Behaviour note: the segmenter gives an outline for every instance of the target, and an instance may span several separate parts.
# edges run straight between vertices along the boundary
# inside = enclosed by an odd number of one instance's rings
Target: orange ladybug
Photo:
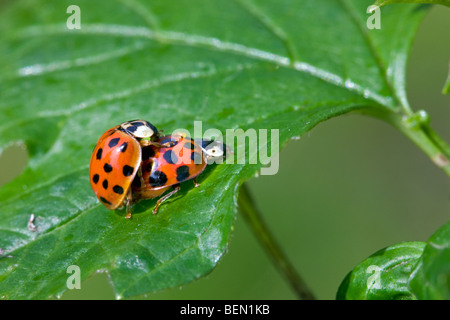
[[[173,190],[162,197],[158,200],[152,214],[156,214],[161,204],[180,190],[180,183],[192,179],[196,188],[200,185],[196,182],[196,177],[204,171],[209,160],[225,156],[225,151],[223,143],[215,141],[205,140],[194,140],[185,136],[184,134],[175,134],[162,137],[159,141],[161,145],[169,145],[169,147],[158,147],[154,145],[150,145],[142,148],[142,180],[136,176],[132,184],[133,201],[137,201],[141,199],[152,199],[161,196],[172,186]]]
[[[126,204],[127,208],[127,218],[131,218],[130,205],[132,201],[132,190],[130,187],[135,177],[140,176],[140,172],[143,146],[154,146],[161,147],[162,145],[156,141],[160,138],[157,128],[147,121],[143,120],[131,120],[123,123],[106,131],[99,139],[91,157],[89,170],[90,182],[92,188],[98,199],[109,209],[113,210]]]

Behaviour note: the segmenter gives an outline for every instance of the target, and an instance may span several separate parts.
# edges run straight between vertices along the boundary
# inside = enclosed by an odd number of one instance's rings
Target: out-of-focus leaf
[[[443,90],[443,94],[448,94],[450,91],[450,65],[449,67],[449,72],[447,77],[446,84],[444,86]]]
[[[376,6],[380,6],[380,7],[388,4],[403,3],[423,4],[439,4],[444,5],[450,7],[450,0],[378,0],[373,4]]]
[[[450,221],[432,235],[427,242],[422,256],[417,266],[414,271],[409,283],[412,292],[420,299],[435,299],[450,300]]]
[[[425,245],[423,242],[405,242],[388,247],[377,252],[365,260],[353,269],[346,277],[340,286],[337,295],[337,299],[356,300],[394,300],[415,299],[408,286],[408,281],[413,269],[418,262],[423,252]]]

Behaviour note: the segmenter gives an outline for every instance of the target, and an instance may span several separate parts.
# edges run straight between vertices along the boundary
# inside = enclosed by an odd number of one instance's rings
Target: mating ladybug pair
[[[91,157],[89,173],[91,186],[94,192],[103,205],[112,210],[126,205],[127,211],[126,218],[131,218],[130,205],[142,199],[150,199],[162,196],[157,203],[152,213],[156,214],[161,203],[179,191],[181,182],[192,179],[197,188],[196,177],[204,171],[209,160],[225,156],[224,145],[220,142],[208,140],[194,140],[181,133],[177,133],[167,136],[161,136],[156,127],[144,120],[135,120],[125,122],[106,131],[99,139]],[[173,190],[162,197],[172,186]]]

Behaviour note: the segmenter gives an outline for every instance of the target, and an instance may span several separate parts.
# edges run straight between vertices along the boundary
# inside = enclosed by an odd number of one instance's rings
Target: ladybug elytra
[[[159,199],[152,213],[156,214],[161,203],[165,201],[180,190],[180,183],[192,179],[196,188],[200,185],[196,182],[196,177],[204,171],[209,159],[215,157],[221,157],[224,155],[223,144],[214,142],[207,140],[194,140],[182,134],[176,134],[168,136],[162,137],[160,143],[164,145],[172,144],[168,147],[159,148],[153,145],[142,148],[142,179],[135,178],[132,185],[133,195],[133,200],[146,199],[151,199],[160,196],[172,186],[173,190]]]
[[[91,157],[89,170],[90,182],[92,188],[100,202],[109,209],[113,210],[126,205],[126,219],[131,217],[131,204],[143,199],[151,199],[161,196],[152,212],[157,213],[160,204],[180,190],[180,183],[192,179],[197,188],[198,184],[195,178],[204,171],[209,160],[224,156],[225,152],[223,143],[207,140],[194,140],[180,133],[161,137],[156,127],[144,120],[135,120],[125,122],[106,131],[99,139]],[[163,195],[172,186],[172,191],[163,196]]]
[[[155,126],[144,120],[135,120],[125,122],[106,131],[99,139],[91,157],[89,170],[90,182],[92,188],[98,199],[109,209],[113,210],[127,204],[127,217],[130,217],[130,204],[132,199],[132,195],[130,186],[140,168],[141,162],[142,145],[160,144],[154,140],[159,140],[159,133]]]

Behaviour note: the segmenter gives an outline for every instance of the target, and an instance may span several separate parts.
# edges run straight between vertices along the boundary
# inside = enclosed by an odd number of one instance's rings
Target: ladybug
[[[147,146],[142,148],[142,180],[136,176],[132,184],[133,201],[137,201],[141,199],[151,199],[162,196],[157,202],[152,214],[156,214],[161,204],[180,190],[180,183],[192,179],[195,187],[199,186],[196,177],[204,171],[210,159],[216,159],[225,155],[224,145],[219,142],[207,140],[194,140],[185,136],[185,134],[177,134],[162,137],[159,142],[163,145],[171,145],[168,147],[158,147],[154,145]],[[163,196],[162,195],[172,187],[173,190]]]
[[[99,201],[109,209],[113,210],[126,204],[127,208],[127,218],[131,218],[130,205],[132,201],[132,193],[131,184],[140,171],[142,155],[142,146],[163,146],[157,141],[160,137],[156,127],[147,121],[143,120],[134,120],[125,122],[106,131],[99,139],[91,157],[89,170],[90,184]]]

